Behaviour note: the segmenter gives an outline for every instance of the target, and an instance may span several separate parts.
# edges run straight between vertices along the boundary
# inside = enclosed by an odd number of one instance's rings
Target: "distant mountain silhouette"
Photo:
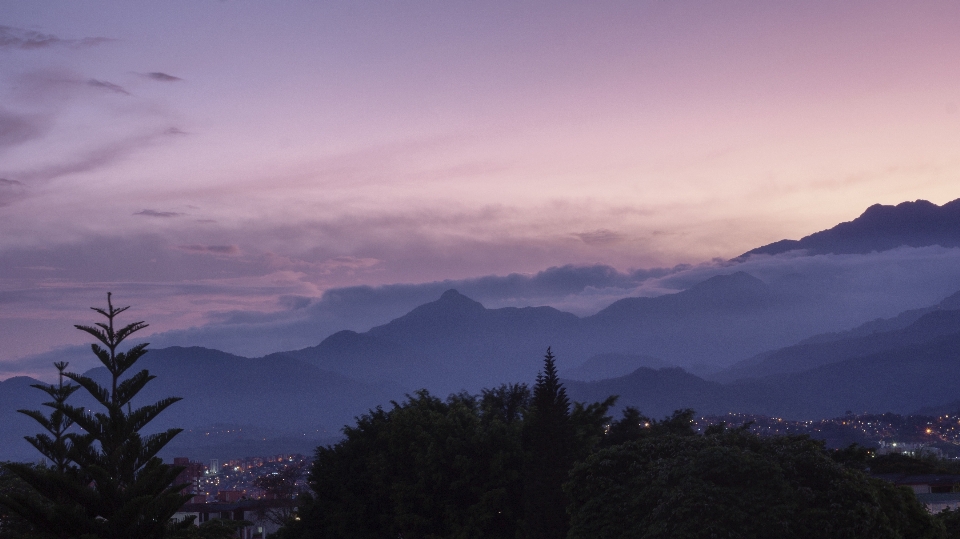
[[[0,381],[0,461],[7,460],[34,461],[40,456],[35,449],[23,440],[23,436],[36,434],[40,432],[39,425],[32,419],[15,411],[19,409],[41,409],[41,403],[47,401],[46,394],[30,386],[39,382],[29,377],[19,376]]]
[[[561,375],[565,379],[584,381],[593,381],[624,376],[633,372],[642,367],[657,369],[674,367],[665,361],[649,356],[630,354],[607,353],[595,355],[579,366],[574,368],[565,370]]]
[[[737,259],[756,254],[778,254],[796,250],[804,250],[809,254],[860,254],[884,251],[903,246],[918,247],[937,245],[948,247],[960,247],[960,198],[940,206],[924,200],[904,202],[894,206],[876,204],[870,207],[860,216],[852,221],[841,223],[830,229],[815,233],[798,240],[781,240],[746,252]]]
[[[680,292],[649,298],[628,298],[616,302],[592,316],[582,318],[548,307],[488,309],[454,290],[446,291],[440,298],[386,324],[362,333],[343,331],[330,336],[315,347],[265,356],[294,358],[357,380],[390,382],[411,390],[425,387],[442,394],[463,390],[474,391],[507,381],[532,380],[540,368],[542,355],[547,345],[553,346],[561,371],[576,368],[598,354],[659,357],[668,365],[703,363],[723,364],[794,343],[806,336],[834,327],[820,312],[819,304],[806,304],[790,289],[775,288],[742,271],[716,276]]]
[[[742,394],[723,384],[704,380],[680,368],[651,369],[641,368],[623,377],[591,382],[585,382],[563,379],[570,399],[580,402],[593,402],[602,400],[611,395],[618,395],[617,409],[632,405],[650,417],[659,418],[665,416],[678,409],[691,408],[700,414],[725,413],[729,411],[749,409],[754,406],[762,387],[751,387],[750,391]]]
[[[574,315],[546,307],[488,309],[454,290],[448,290],[436,301],[418,307],[402,317],[363,333],[345,331],[332,335],[315,347],[272,355],[267,358],[288,356],[357,379],[395,383],[411,390],[425,387],[442,394],[468,389],[473,390],[515,380],[532,380],[539,368],[544,350],[551,344],[575,342],[581,320]]]
[[[784,399],[776,406],[786,414],[810,418],[838,415],[844,410],[906,413],[956,399],[960,385],[960,334],[952,334],[924,343],[826,365],[800,373],[767,380],[766,383],[784,393]]]
[[[943,408],[942,404],[956,400],[960,383],[960,332],[926,342],[821,366],[800,372],[755,379],[746,379],[725,383],[707,381],[679,369],[640,369],[624,377],[594,382],[565,381],[571,400],[590,401],[610,395],[620,395],[617,407],[634,406],[652,417],[663,416],[678,408],[689,407],[702,414],[722,414],[735,411],[798,419],[837,417],[846,411],[911,413],[919,409]]]
[[[168,348],[152,350],[138,364],[158,377],[137,397],[142,403],[168,396],[184,397],[150,425],[155,429],[177,426],[188,429],[226,423],[247,426],[247,434],[207,439],[196,431],[183,437],[197,455],[215,455],[229,447],[260,451],[281,447],[299,451],[317,440],[336,437],[340,427],[370,408],[403,398],[404,393],[423,386],[440,395],[460,384],[472,391],[506,382],[531,381],[540,367],[545,335],[572,349],[577,343],[603,348],[589,337],[597,322],[551,309],[489,309],[453,291],[388,324],[364,333],[342,332],[307,350],[250,359],[204,348]],[[758,362],[741,366],[751,377],[720,382],[703,379],[680,368],[636,368],[627,375],[587,382],[564,378],[572,400],[593,401],[620,394],[619,406],[633,405],[655,418],[687,406],[704,415],[740,411],[795,418],[833,417],[847,410],[907,413],[956,401],[960,384],[960,310],[944,308],[957,306],[957,294],[932,307],[871,324],[875,327],[903,326],[867,334],[857,328],[835,339],[816,339],[767,354]],[[714,280],[665,300],[621,302],[610,314],[611,325],[633,323],[636,333],[651,335],[667,320],[693,328],[709,319],[709,311],[722,318],[766,308],[769,287],[742,274]],[[40,409],[43,393],[28,386],[35,381],[19,376],[0,383],[0,459],[33,460],[37,454],[21,437],[38,432],[35,422],[15,412],[19,408]],[[568,361],[563,371],[618,374],[635,362],[656,362],[639,354],[597,352],[581,365]],[[87,371],[93,378],[104,378],[103,368]],[[720,299],[734,289],[729,306]],[[189,447],[175,444],[170,450],[187,452]],[[90,406],[89,399],[80,397],[74,403]],[[699,338],[711,333],[688,333]]]
[[[802,341],[798,344],[780,349],[766,352],[738,362],[708,378],[723,382],[744,378],[757,378],[772,375],[804,371],[819,366],[932,341],[942,336],[960,333],[960,310],[952,309],[960,306],[960,291],[932,307],[907,311],[891,319],[873,321],[847,332],[818,336]]]
[[[313,440],[337,437],[342,426],[370,408],[403,397],[403,390],[385,385],[365,383],[286,357],[274,357],[269,360],[246,358],[211,349],[171,347],[151,350],[137,363],[135,370],[147,369],[157,377],[138,394],[134,406],[150,403],[169,396],[184,398],[169,408],[149,425],[151,431],[174,427],[191,428],[226,423],[267,427],[279,435],[300,437]],[[0,459],[36,459],[38,455],[21,437],[37,433],[38,425],[31,419],[16,412],[17,409],[42,409],[43,393],[29,385],[39,382],[25,377],[14,377],[0,383]],[[76,404],[94,408],[94,402],[81,389],[71,400]],[[106,381],[106,369],[100,366],[85,373],[102,383]]]
[[[582,320],[580,341],[593,353],[613,352],[654,356],[676,365],[707,362],[724,364],[793,342],[813,333],[812,326],[820,322],[803,303],[791,294],[771,286],[744,272],[735,272],[727,275],[718,275],[678,293],[652,297],[627,298],[617,301],[597,313]]]
[[[801,419],[840,416],[847,410],[877,412],[913,413],[919,411],[930,414],[960,411],[960,295],[959,291],[931,307],[906,311],[893,318],[873,321],[845,332],[815,336],[795,345],[771,351],[740,362],[706,380],[679,369],[639,369],[627,376],[588,383],[566,380],[571,399],[583,401],[614,394],[620,395],[618,406],[635,406],[655,418],[680,407],[690,407],[703,414],[723,414],[732,410]]]

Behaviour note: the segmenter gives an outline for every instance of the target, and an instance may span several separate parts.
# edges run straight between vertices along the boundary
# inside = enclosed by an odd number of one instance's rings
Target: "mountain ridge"
[[[732,260],[741,261],[752,255],[774,255],[803,249],[808,254],[863,254],[875,251],[880,252],[903,246],[916,247],[935,245],[946,247],[960,247],[960,198],[938,206],[926,200],[919,199],[911,202],[903,202],[894,206],[878,204],[871,205],[856,219],[838,224],[832,228],[814,233],[797,240],[784,239],[748,251]]]

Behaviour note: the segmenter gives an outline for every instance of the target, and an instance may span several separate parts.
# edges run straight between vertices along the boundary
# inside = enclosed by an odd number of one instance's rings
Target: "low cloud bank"
[[[583,316],[592,314],[621,298],[640,296],[651,297],[680,291],[716,275],[746,271],[781,291],[820,308],[820,316],[835,330],[847,329],[876,318],[893,316],[904,310],[932,305],[960,288],[960,249],[927,247],[899,249],[865,255],[829,255],[805,256],[795,253],[772,256],[756,256],[739,263],[715,261],[698,265],[622,272],[608,266],[558,266],[530,275],[515,274],[415,284],[396,284],[376,287],[358,286],[326,290],[319,299],[289,296],[283,300],[287,308],[278,312],[238,311],[224,314],[216,321],[205,326],[155,335],[151,340],[158,345],[206,345],[246,356],[313,346],[332,333],[345,329],[363,331],[402,315],[421,304],[436,300],[444,291],[453,288],[491,308],[547,305]]]
[[[451,287],[491,308],[547,305],[582,316],[590,315],[624,297],[651,297],[681,291],[716,275],[744,271],[768,283],[781,294],[795,298],[802,309],[796,324],[805,331],[834,331],[848,329],[873,319],[894,316],[904,310],[932,305],[960,289],[960,249],[927,247],[901,249],[864,255],[829,255],[803,256],[799,253],[753,257],[738,263],[718,260],[699,264],[624,272],[606,265],[552,267],[533,274],[490,275],[476,278],[422,283],[331,288],[321,292],[304,284],[299,274],[278,272],[259,277],[243,277],[226,281],[201,281],[159,284],[123,282],[108,286],[124,304],[134,305],[130,316],[148,321],[155,333],[145,338],[153,346],[205,346],[249,357],[314,346],[331,334],[344,329],[363,331],[403,315],[417,306],[434,300]],[[0,330],[7,339],[22,338],[36,326],[30,342],[41,342],[51,348],[86,343],[85,336],[71,328],[82,321],[87,306],[102,304],[103,281],[81,286],[9,290],[0,294],[0,299],[18,310],[22,323],[9,325],[19,336]],[[7,352],[0,360],[0,378],[48,370],[55,355]],[[76,353],[77,369],[84,367],[89,352]],[[219,253],[209,264],[221,264],[233,256]],[[37,267],[32,272],[57,274],[56,268]]]

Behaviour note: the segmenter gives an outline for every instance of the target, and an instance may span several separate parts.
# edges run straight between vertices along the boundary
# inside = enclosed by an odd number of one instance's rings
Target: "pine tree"
[[[137,345],[122,353],[117,348],[126,338],[148,325],[141,321],[115,329],[115,318],[129,307],[115,308],[108,292],[107,309],[91,308],[108,320],[90,326],[74,326],[92,335],[104,346],[94,343],[91,348],[111,375],[110,385],[105,388],[89,377],[64,371],[66,365],[58,366],[62,379],[58,386],[40,387],[55,399],[46,405],[54,410],[48,418],[39,412],[21,411],[40,422],[48,432],[28,439],[53,465],[38,468],[14,464],[8,468],[34,488],[44,498],[42,503],[30,503],[26,500],[4,500],[7,505],[34,525],[39,537],[117,539],[137,538],[160,539],[171,529],[169,520],[189,497],[180,494],[180,485],[172,485],[181,468],[165,465],[156,455],[181,429],[170,429],[163,432],[144,436],[139,432],[164,410],[180,399],[172,397],[133,410],[131,402],[143,387],[155,377],[145,370],[124,376],[146,352],[147,343]],[[86,390],[104,410],[92,411],[65,403],[66,399],[79,388]],[[63,376],[78,384],[63,385]],[[66,432],[71,425],[78,427],[80,432]]]
[[[532,539],[554,539],[566,537],[568,521],[566,512],[567,498],[562,487],[573,464],[573,455],[575,448],[575,432],[570,416],[570,403],[565,390],[558,377],[553,354],[548,347],[544,360],[544,369],[538,375],[529,412],[524,424],[523,437],[523,446],[525,454],[524,473],[524,528],[526,536]]]

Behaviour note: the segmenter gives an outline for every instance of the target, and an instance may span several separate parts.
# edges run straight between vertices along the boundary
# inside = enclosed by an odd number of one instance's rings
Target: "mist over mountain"
[[[954,333],[925,342],[823,365],[802,371],[759,378],[740,379],[724,383],[705,380],[680,369],[639,369],[627,376],[593,382],[565,381],[571,400],[590,401],[610,395],[619,395],[618,407],[633,406],[654,417],[662,416],[680,408],[691,408],[702,414],[723,414],[734,411],[797,419],[827,418],[843,415],[846,411],[908,414],[920,409],[956,411],[957,389],[960,385],[960,333]]]
[[[724,276],[718,276],[678,294],[618,301],[595,315],[582,318],[547,307],[489,309],[454,290],[446,291],[438,300],[418,307],[404,316],[363,333],[345,331],[332,335],[315,347],[267,356],[292,357],[356,379],[392,382],[407,388],[414,383],[442,393],[463,390],[473,391],[509,380],[529,380],[536,376],[545,344],[553,346],[562,369],[575,368],[597,354],[627,354],[659,357],[676,365],[708,360],[718,365],[768,348],[793,342],[811,332],[810,327],[818,318],[811,316],[797,324],[798,310],[803,307],[757,279],[739,272]]]
[[[691,407],[703,414],[722,414],[732,411],[763,414],[798,419],[822,418],[841,415],[847,411],[911,413],[920,410],[957,411],[957,389],[960,385],[960,296],[959,292],[927,308],[907,311],[889,319],[872,321],[850,331],[814,337],[797,344],[762,354],[737,363],[706,380],[679,369],[657,369],[641,368],[628,375],[589,383],[567,380],[571,399],[590,400],[605,394],[620,394],[619,406],[635,406],[654,416],[666,414],[679,407]]]
[[[605,265],[552,267],[533,274],[490,275],[476,278],[419,283],[327,289],[320,298],[286,297],[275,312],[229,312],[202,326],[152,335],[149,340],[158,346],[206,346],[253,358],[278,351],[311,347],[340,330],[364,332],[387,323],[453,289],[491,309],[506,307],[547,306],[582,317],[594,315],[618,300],[668,295],[680,292],[716,276],[742,271],[805,303],[816,304],[828,323],[802,328],[800,339],[824,332],[847,330],[875,318],[888,318],[908,309],[925,307],[956,291],[960,283],[959,200],[938,206],[924,200],[892,206],[872,205],[857,219],[797,240],[786,240],[755,249],[731,261],[715,261],[664,268],[622,271]]]

